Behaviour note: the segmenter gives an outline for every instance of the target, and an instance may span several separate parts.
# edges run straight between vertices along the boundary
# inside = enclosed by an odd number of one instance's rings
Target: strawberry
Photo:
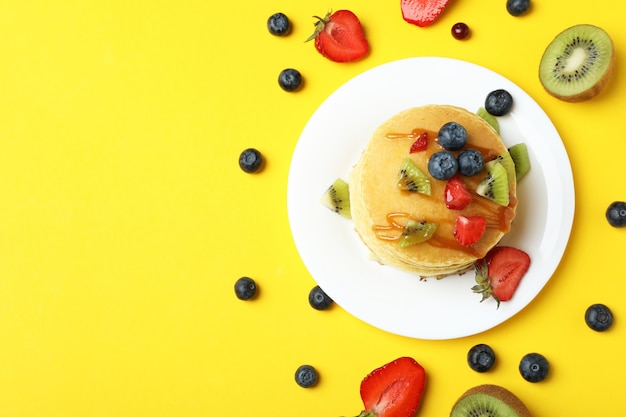
[[[486,220],[481,216],[464,216],[460,215],[456,219],[453,233],[458,243],[465,246],[473,245],[481,239],[486,229]]]
[[[414,153],[426,150],[427,149],[428,141],[428,136],[427,132],[423,132],[418,135],[416,139],[413,143],[410,148],[410,153]]]
[[[509,301],[513,296],[521,280],[529,269],[530,263],[530,256],[525,252],[519,249],[508,246],[497,246],[488,252],[484,258],[475,262],[476,280],[477,284],[472,288],[474,292],[482,294],[481,302],[490,297],[494,298],[499,306],[500,302]]]
[[[444,193],[444,198],[447,208],[453,210],[461,210],[463,209],[472,202],[472,196],[462,179],[456,176],[447,181]]]
[[[361,381],[360,392],[365,409],[357,417],[413,417],[419,405],[424,388],[426,376],[424,368],[411,357],[401,357],[371,372]]]
[[[323,19],[317,16],[313,16],[318,20],[315,24],[315,31],[307,40],[307,42],[314,39],[315,47],[319,53],[332,61],[339,62],[348,62],[355,61],[364,57],[369,51],[369,44],[364,35],[363,29],[357,16],[352,12],[348,10],[339,10],[331,14],[330,11]]]
[[[449,0],[401,0],[401,8],[403,19],[409,23],[422,27],[427,26],[434,22],[448,4]]]

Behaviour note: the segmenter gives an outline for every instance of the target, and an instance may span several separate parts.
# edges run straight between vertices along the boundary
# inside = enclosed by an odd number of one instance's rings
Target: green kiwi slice
[[[509,188],[516,180],[516,174],[515,163],[510,152],[504,152],[492,160],[502,164],[506,171],[509,182]]]
[[[340,178],[337,178],[322,195],[321,200],[322,205],[339,214],[347,218],[351,218],[349,191],[349,186],[347,182]]]
[[[499,123],[496,117],[497,116],[491,115],[493,114],[488,113],[484,107],[479,107],[479,108],[476,113],[476,114],[482,118],[489,124],[493,127],[495,131],[499,134]]]
[[[529,172],[531,167],[528,152],[527,145],[524,143],[519,143],[514,145],[509,148],[509,153],[514,163],[516,180],[518,182]]]
[[[423,221],[418,221],[414,219],[409,219],[406,224],[399,239],[399,247],[405,247],[424,242],[432,237],[436,230],[438,225],[437,224]]]
[[[539,78],[546,91],[559,99],[570,102],[578,102],[591,99],[605,88],[613,72],[614,60],[614,47],[610,36],[601,28],[587,24],[580,24],[568,28],[557,35],[547,47],[541,59],[539,69]]]
[[[429,196],[431,195],[431,186],[429,177],[421,170],[416,165],[410,158],[405,158],[402,163],[398,176],[397,186],[402,190],[413,192],[417,192]]]
[[[523,402],[511,392],[503,387],[489,384],[485,384],[473,388],[465,392],[454,404],[449,417],[531,417],[530,412]]]
[[[487,173],[486,177],[477,185],[476,193],[495,202],[500,205],[505,206],[509,205],[509,181],[506,169],[503,164],[495,160],[486,163]]]

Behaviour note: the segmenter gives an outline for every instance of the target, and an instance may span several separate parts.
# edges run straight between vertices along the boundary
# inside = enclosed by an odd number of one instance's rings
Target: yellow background
[[[516,19],[505,12],[505,0],[454,0],[433,26],[423,29],[403,22],[398,1],[252,1],[229,2],[141,0],[100,2],[83,0],[3,1],[0,8],[0,416],[10,417],[244,416],[249,415],[350,416],[360,412],[359,382],[369,371],[401,355],[414,356],[426,369],[429,379],[418,416],[447,416],[456,397],[475,384],[501,383],[522,398],[535,416],[620,414],[626,412],[622,399],[624,375],[626,231],[609,227],[603,213],[612,200],[626,200],[623,157],[626,153],[623,110],[626,4],[606,0],[572,6],[571,1],[536,1],[530,14]],[[576,212],[571,238],[561,265],[540,295],[522,312],[504,324],[477,336],[445,341],[416,340],[388,334],[359,321],[338,306],[319,313],[307,304],[308,291],[316,284],[298,257],[287,220],[286,191],[290,157],[303,127],[316,108],[340,85],[363,71],[388,61],[415,56],[448,56],[474,62],[501,73],[527,91],[547,112],[561,135],[573,168],[576,193]],[[578,22],[602,26],[614,39],[617,54],[616,73],[608,91],[590,102],[568,105],[543,92],[536,74],[543,49],[558,32]],[[348,7],[360,17],[371,45],[371,55],[355,64],[337,64],[322,58],[306,40],[313,28],[312,15]],[[541,352],[551,361],[551,377],[537,385],[524,381],[516,370],[520,357],[531,351]],[[490,343],[498,356],[497,368],[486,374],[475,373],[466,366],[466,351],[476,343]],[[595,301],[608,304],[617,318],[608,333],[595,333],[582,320],[586,307]],[[260,149],[268,160],[264,171],[256,175],[244,174],[237,165],[239,153],[248,146]],[[278,72],[287,67],[299,68],[306,80],[302,91],[287,94],[277,86]],[[294,26],[291,36],[277,39],[266,31],[266,19],[277,10],[288,14]],[[234,298],[233,283],[242,275],[254,277],[260,288],[260,298],[245,303]],[[317,367],[322,378],[313,389],[299,388],[292,377],[296,368],[305,362]],[[452,24],[465,21],[473,31],[470,39],[458,42],[449,34]]]

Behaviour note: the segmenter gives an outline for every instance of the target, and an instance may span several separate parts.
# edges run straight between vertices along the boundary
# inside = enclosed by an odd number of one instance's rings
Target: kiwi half
[[[476,110],[476,114],[482,118],[489,124],[493,127],[495,131],[499,134],[499,123],[496,117],[497,116],[492,115],[489,113],[487,111],[484,107],[479,107],[477,111]]]
[[[402,190],[413,192],[417,192],[429,196],[431,195],[431,186],[429,177],[421,170],[416,165],[410,158],[405,158],[403,161],[398,174],[398,179],[397,186]]]
[[[418,221],[413,219],[409,219],[400,237],[399,244],[400,247],[405,247],[424,242],[432,237],[436,230],[438,225],[437,224],[423,221]]]
[[[476,416],[487,417],[531,417],[530,411],[520,399],[506,388],[496,385],[485,384],[474,387],[464,393],[454,404],[449,417],[472,417]]]
[[[322,205],[339,214],[347,218],[351,218],[349,191],[349,186],[347,182],[340,178],[337,178],[322,195],[321,200]]]
[[[613,42],[608,34],[601,28],[587,24],[580,24],[568,28],[557,35],[547,47],[541,59],[539,69],[539,77],[542,84],[548,93],[562,100],[570,102],[579,102],[593,98],[605,88],[613,72],[615,58]]]

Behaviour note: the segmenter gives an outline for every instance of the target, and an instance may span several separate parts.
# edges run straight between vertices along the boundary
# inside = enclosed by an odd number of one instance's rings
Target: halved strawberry
[[[481,216],[463,216],[461,215],[457,217],[453,233],[457,241],[462,245],[467,246],[472,245],[479,241],[486,229],[486,220]]]
[[[474,292],[482,294],[481,302],[490,297],[494,298],[499,306],[501,302],[508,301],[512,298],[522,279],[530,267],[530,256],[522,250],[508,246],[497,246],[489,251],[485,257],[475,263],[476,279],[477,284],[472,288]]]
[[[461,210],[463,209],[472,202],[472,196],[462,179],[456,176],[447,181],[444,193],[444,200],[447,208],[453,210]]]
[[[336,62],[351,62],[362,58],[369,53],[369,44],[364,35],[364,31],[358,18],[354,13],[348,10],[339,10],[331,14],[330,12],[323,18],[316,16],[315,31],[307,40],[308,41],[315,39],[315,47],[320,54],[329,59]]]
[[[413,143],[410,148],[410,153],[414,153],[426,150],[428,145],[428,136],[427,132],[423,132],[418,135],[416,139]]]
[[[434,22],[448,4],[449,0],[401,0],[401,7],[403,18],[406,22],[422,27],[427,26]]]
[[[411,357],[401,357],[376,369],[366,376],[361,383],[360,392],[365,409],[357,417],[413,417],[419,405],[424,388],[426,377],[424,368]]]

